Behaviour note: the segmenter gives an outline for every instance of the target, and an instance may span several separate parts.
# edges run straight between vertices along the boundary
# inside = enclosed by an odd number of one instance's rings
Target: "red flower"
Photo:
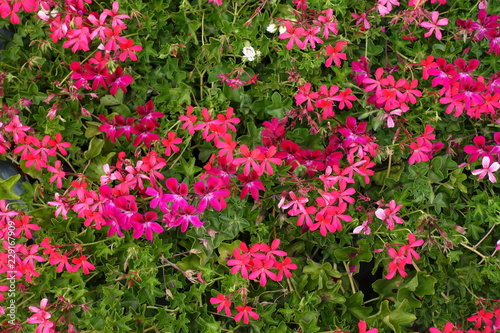
[[[240,321],[242,319],[245,324],[249,324],[249,316],[256,320],[260,318],[258,314],[254,312],[252,308],[248,306],[237,306],[236,308],[238,312],[238,314],[236,314],[234,318],[236,322]]]
[[[226,316],[232,316],[232,314],[230,308],[232,302],[230,301],[229,297],[227,297],[222,294],[218,294],[217,297],[214,297],[210,298],[210,303],[213,304],[219,304],[217,308],[217,313],[220,313],[224,308]]]
[[[341,65],[341,60],[347,60],[347,57],[345,53],[341,53],[340,51],[342,51],[344,47],[348,44],[348,41],[338,41],[335,45],[335,46],[328,45],[326,48],[326,54],[328,58],[325,63],[325,67],[330,67],[334,62],[336,66],[340,67]]]
[[[176,133],[174,132],[169,132],[166,138],[162,140],[163,145],[166,147],[165,154],[167,156],[171,156],[172,152],[177,153],[180,149],[175,145],[181,143],[184,141],[180,138],[176,138]]]
[[[75,266],[74,265],[70,272],[75,272],[81,267],[83,270],[84,274],[89,274],[91,270],[95,270],[95,266],[89,262],[88,263],[87,258],[85,255],[81,255],[80,258],[75,258],[71,261]]]

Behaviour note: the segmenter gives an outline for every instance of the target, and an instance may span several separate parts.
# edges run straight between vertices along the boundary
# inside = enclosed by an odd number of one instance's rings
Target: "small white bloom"
[[[57,8],[54,8],[50,11],[44,9],[42,5],[40,5],[41,10],[37,13],[37,16],[41,19],[45,21],[46,21],[57,16],[58,12]]]
[[[280,26],[279,29],[279,33],[282,34],[286,32],[287,30],[285,26]]]
[[[250,61],[254,61],[256,56],[257,56],[257,52],[255,50],[252,46],[245,46],[243,49],[243,58],[246,60]]]
[[[277,27],[276,25],[271,23],[271,24],[268,25],[266,29],[269,33],[275,33],[277,31]]]

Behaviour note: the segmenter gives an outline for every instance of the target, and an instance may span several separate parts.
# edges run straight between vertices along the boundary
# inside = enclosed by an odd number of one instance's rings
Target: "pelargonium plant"
[[[482,0],[378,0],[362,1],[278,0],[105,1],[79,0],[0,0],[0,219],[2,242],[0,252],[0,327],[2,332],[386,332],[497,332],[500,328],[500,207],[498,178],[500,166],[500,3]]]

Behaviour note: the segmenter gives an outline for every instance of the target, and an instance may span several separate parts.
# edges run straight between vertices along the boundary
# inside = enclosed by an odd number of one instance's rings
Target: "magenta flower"
[[[217,297],[213,297],[210,299],[210,303],[213,304],[219,304],[217,308],[217,313],[219,313],[223,310],[225,310],[226,317],[227,316],[231,316],[232,314],[230,309],[231,303],[232,303],[230,299],[222,294],[218,294]]]
[[[447,18],[439,19],[438,21],[439,12],[437,11],[433,11],[432,14],[432,21],[430,22],[423,22],[419,25],[422,27],[429,29],[429,31],[423,35],[426,37],[428,37],[435,33],[435,37],[439,40],[443,39],[442,38],[441,30],[438,26],[444,26],[448,24],[448,20]]]

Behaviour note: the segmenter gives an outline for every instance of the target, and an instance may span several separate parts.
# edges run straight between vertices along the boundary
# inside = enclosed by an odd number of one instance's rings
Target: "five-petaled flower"
[[[249,316],[256,320],[260,318],[258,314],[254,312],[252,307],[248,306],[237,306],[236,308],[238,312],[238,314],[236,314],[234,318],[236,322],[240,321],[242,319],[245,324],[249,324]]]
[[[482,164],[483,168],[481,169],[473,170],[472,173],[474,175],[479,175],[478,179],[483,179],[487,174],[489,179],[492,183],[496,183],[496,179],[494,173],[495,172],[500,168],[500,164],[497,162],[492,162],[492,160],[490,156],[484,156],[482,160]]]
[[[442,35],[440,26],[444,26],[448,24],[448,19],[446,18],[438,19],[439,15],[439,11],[433,11],[431,15],[431,22],[424,22],[420,23],[420,26],[430,30],[426,33],[423,35],[426,37],[430,37],[434,32],[435,34],[436,39],[440,40],[442,39]]]

